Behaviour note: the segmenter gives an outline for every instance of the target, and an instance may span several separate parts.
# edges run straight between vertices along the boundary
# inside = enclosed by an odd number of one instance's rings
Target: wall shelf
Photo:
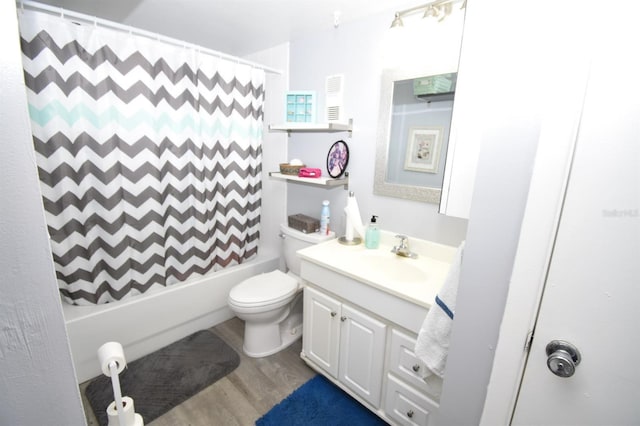
[[[348,132],[351,136],[353,124],[353,120],[349,119],[348,123],[339,123],[335,122],[319,123],[293,122],[281,124],[269,125],[269,131],[285,131],[290,135],[291,132]]]
[[[348,174],[345,174],[345,176],[338,178],[323,177],[315,178],[308,178],[300,177],[293,175],[286,175],[279,172],[269,172],[269,176],[273,178],[285,180],[297,183],[306,184],[316,186],[329,187],[344,186],[345,189],[348,189],[348,180],[349,182]]]

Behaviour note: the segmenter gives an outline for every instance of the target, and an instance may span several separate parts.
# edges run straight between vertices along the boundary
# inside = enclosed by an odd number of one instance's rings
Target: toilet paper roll
[[[129,397],[123,397],[123,402],[124,406],[123,413],[124,414],[123,418],[124,424],[121,423],[116,406],[116,401],[111,402],[107,408],[108,426],[138,426],[142,421],[142,417],[138,414],[135,413],[135,409],[133,399]]]
[[[120,374],[126,366],[126,362],[123,349],[121,344],[117,342],[107,342],[98,349],[98,354],[99,364],[104,375],[111,377],[109,366],[110,362],[116,362],[117,366],[117,373]]]
[[[139,414],[135,414],[135,417],[134,422],[132,426],[144,426],[144,424],[142,416]]]

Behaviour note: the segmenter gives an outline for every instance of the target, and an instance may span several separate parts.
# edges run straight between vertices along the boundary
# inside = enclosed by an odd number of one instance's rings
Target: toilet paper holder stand
[[[126,362],[123,349],[121,344],[117,342],[107,342],[98,349],[98,357],[102,372],[108,377],[110,377],[114,394],[114,399],[107,408],[108,426],[145,426],[141,414],[135,413],[135,407],[133,399],[127,396],[122,396],[119,379],[119,374],[126,368]]]

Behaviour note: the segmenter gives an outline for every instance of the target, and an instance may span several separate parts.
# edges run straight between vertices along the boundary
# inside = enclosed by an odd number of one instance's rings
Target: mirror
[[[457,73],[452,73],[429,76],[415,71],[383,70],[382,79],[374,181],[374,194],[439,204],[444,172],[450,128]]]

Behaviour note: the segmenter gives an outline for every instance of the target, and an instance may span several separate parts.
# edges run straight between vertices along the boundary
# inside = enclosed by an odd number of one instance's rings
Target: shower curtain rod
[[[148,31],[143,30],[96,17],[76,12],[66,10],[60,7],[51,6],[28,0],[20,0],[15,3],[21,10],[27,9],[45,12],[53,15],[57,15],[63,18],[82,22],[141,36],[160,41],[177,46],[191,49],[223,59],[261,69],[266,72],[281,75],[283,71],[221,52],[183,41]]]

